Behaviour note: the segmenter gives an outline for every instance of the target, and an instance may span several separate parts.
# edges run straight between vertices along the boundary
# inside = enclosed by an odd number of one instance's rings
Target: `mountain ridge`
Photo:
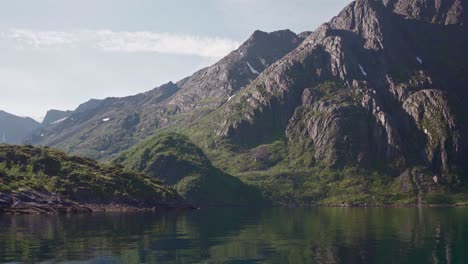
[[[42,128],[31,137],[34,144],[55,146],[72,153],[76,153],[100,159],[107,159],[121,151],[127,149],[148,136],[155,130],[202,116],[226,102],[232,94],[240,89],[256,77],[258,72],[297,46],[304,39],[288,30],[269,33],[257,31],[243,44],[220,61],[209,67],[203,69],[176,83],[170,82],[147,92],[122,98],[107,98],[103,100],[91,100],[81,105],[63,122]],[[119,133],[113,133],[108,131],[115,131]],[[101,121],[110,118],[105,122]],[[252,56],[252,52],[257,55]]]
[[[40,123],[33,119],[29,117],[22,117],[11,114],[4,111],[0,109],[0,143],[17,144],[23,143],[34,130],[39,127]]]
[[[70,152],[110,161],[116,155],[131,148],[145,148],[143,139],[156,137],[164,132],[175,132],[186,136],[206,153],[213,166],[246,182],[261,187],[266,198],[284,203],[381,203],[388,201],[399,203],[417,203],[423,200],[430,201],[432,195],[444,196],[466,191],[468,146],[468,105],[462,102],[468,94],[467,86],[468,36],[466,32],[466,3],[458,0],[357,0],[350,3],[335,17],[312,32],[305,32],[298,35],[286,30],[269,33],[256,32],[239,48],[218,62],[176,83],[171,82],[146,93],[124,98],[110,98],[86,104],[62,123],[42,130],[45,137],[34,143],[57,146]]]

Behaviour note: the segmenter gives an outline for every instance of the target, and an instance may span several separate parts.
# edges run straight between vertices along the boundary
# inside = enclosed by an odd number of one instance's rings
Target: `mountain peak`
[[[290,41],[294,44],[297,44],[299,36],[287,28],[286,30],[281,30],[270,32],[270,33],[258,30],[254,31],[252,35],[250,37],[241,47],[248,46],[253,44],[257,44],[261,45],[272,41],[284,41],[286,42]]]
[[[214,106],[218,106],[226,101],[229,97],[249,84],[255,79],[267,68],[272,64],[299,46],[304,39],[298,36],[293,32],[287,29],[268,33],[258,30],[254,31],[252,35],[236,50],[232,52],[215,64],[197,72],[190,77],[184,79],[176,84],[181,88],[181,93],[177,94],[171,99],[170,104],[174,106],[178,112],[186,112],[201,107]],[[209,105],[199,103],[206,98],[210,98]]]
[[[47,111],[46,115],[43,120],[42,123],[43,125],[47,125],[52,123],[56,121],[67,117],[71,115],[72,111],[65,111],[53,109],[52,109],[48,111]]]

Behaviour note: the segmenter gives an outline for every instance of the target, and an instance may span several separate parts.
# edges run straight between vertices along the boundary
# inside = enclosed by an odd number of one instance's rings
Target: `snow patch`
[[[367,73],[361,64],[359,64],[359,68],[360,68],[362,74],[366,77],[369,75]]]
[[[101,120],[104,122],[107,122],[111,119],[109,118],[105,118]]]
[[[422,66],[423,64],[423,62],[421,58],[417,56],[416,59]]]
[[[68,117],[67,117],[60,119],[50,123],[51,124],[57,124],[62,122],[66,120]]]
[[[229,97],[227,101],[228,102],[235,96],[233,95]]]
[[[428,129],[424,129],[425,134],[429,135],[429,133]]]
[[[39,136],[43,137],[44,135],[44,133],[43,133]]]
[[[257,70],[252,67],[248,61],[247,64],[250,70],[253,74],[258,74],[256,75],[260,74]]]
[[[436,183],[438,183],[438,177],[437,176],[433,176],[433,181]]]

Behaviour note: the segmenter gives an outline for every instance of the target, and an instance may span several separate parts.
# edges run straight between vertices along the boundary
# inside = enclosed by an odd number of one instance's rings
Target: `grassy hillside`
[[[363,204],[381,205],[392,204],[416,204],[420,203],[435,204],[466,204],[468,200],[468,193],[464,187],[454,189],[442,182],[434,183],[433,174],[426,168],[416,166],[408,169],[399,176],[395,176],[391,171],[387,172],[350,166],[342,168],[327,167],[318,162],[314,162],[310,152],[306,150],[307,144],[289,140],[284,136],[273,143],[250,147],[246,146],[240,146],[228,140],[215,138],[209,129],[215,118],[211,116],[192,126],[182,126],[169,129],[187,136],[177,136],[192,141],[202,148],[208,160],[204,157],[200,165],[210,162],[217,172],[229,175],[240,180],[244,186],[256,189],[256,196],[260,195],[263,202],[279,205],[318,205]],[[143,143],[124,155],[120,156],[119,161],[133,169],[138,169],[138,155],[129,155],[129,153],[140,153],[140,158],[151,140]],[[177,151],[173,149],[173,155],[186,155],[187,151],[182,148]],[[160,135],[178,135],[167,131],[152,138],[166,137]],[[140,170],[152,174],[145,164]],[[159,151],[168,150],[167,146],[160,145]],[[191,145],[192,148],[198,149],[198,147]],[[164,177],[162,174],[156,177]]]
[[[255,188],[244,183],[238,179],[221,171],[213,166],[201,149],[189,141],[188,137],[173,133],[163,133],[147,140],[135,148],[121,155],[113,161],[117,164],[120,163],[130,169],[142,172],[152,176],[162,181],[166,184],[174,186],[178,193],[192,203],[208,205],[223,204],[246,204],[261,203],[262,201]]]
[[[152,205],[170,203],[180,203],[184,201],[173,189],[166,186],[160,181],[142,174],[129,171],[120,166],[110,166],[101,164],[91,159],[74,156],[69,156],[59,151],[47,148],[38,148],[30,146],[22,146],[0,145],[0,193],[13,193],[31,190],[56,194],[64,198],[79,202],[97,204],[117,203],[131,205]]]

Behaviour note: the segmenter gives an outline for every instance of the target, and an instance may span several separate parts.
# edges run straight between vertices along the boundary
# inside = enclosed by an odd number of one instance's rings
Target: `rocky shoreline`
[[[133,204],[117,203],[97,204],[81,203],[64,199],[63,197],[51,193],[32,191],[23,191],[25,192],[9,193],[0,193],[0,214],[89,214],[95,212],[127,212],[150,211],[185,210],[197,209],[189,204],[145,204],[147,203]]]

